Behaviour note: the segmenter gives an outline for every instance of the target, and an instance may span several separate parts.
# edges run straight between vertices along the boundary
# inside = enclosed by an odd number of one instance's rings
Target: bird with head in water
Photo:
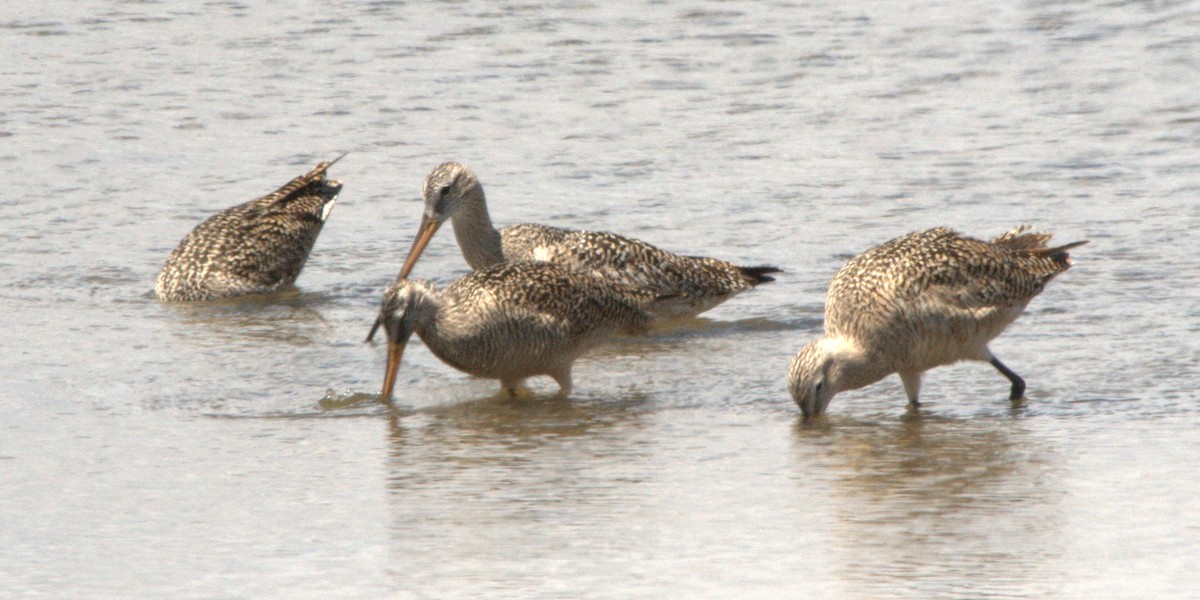
[[[547,374],[557,382],[563,397],[572,390],[572,364],[584,352],[599,345],[620,332],[637,333],[645,331],[653,317],[642,308],[656,299],[652,293],[628,288],[550,263],[540,262],[521,262],[487,267],[459,279],[440,291],[427,281],[399,279],[383,294],[379,318],[388,340],[388,355],[381,400],[391,400],[404,348],[413,334],[418,335],[434,355],[454,368],[481,377],[499,379],[504,391],[515,394],[526,378]]]
[[[324,162],[270,194],[219,212],[200,224],[184,238],[170,255],[155,282],[155,296],[162,301],[199,301],[251,294],[263,294],[281,291],[292,286],[302,270],[342,188],[342,182],[327,179],[325,172],[344,156]]]
[[[789,391],[805,416],[821,415],[836,394],[863,387],[898,372],[910,403],[917,405],[923,371],[961,360],[987,361],[1011,382],[1010,400],[1022,400],[1026,382],[993,355],[987,344],[1005,330],[1049,281],[1072,265],[1068,250],[1087,242],[1081,241],[1051,248],[1046,245],[1052,234],[1027,232],[1025,227],[1014,228],[987,243],[941,227],[902,236],[858,255],[838,270],[829,287],[825,303],[824,336],[808,344],[793,358],[788,371]]]

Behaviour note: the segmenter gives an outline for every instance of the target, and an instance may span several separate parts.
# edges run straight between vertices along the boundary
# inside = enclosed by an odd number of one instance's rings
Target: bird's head
[[[430,284],[426,281],[401,279],[394,284],[384,293],[380,310],[380,321],[387,337],[388,349],[388,357],[384,382],[380,398],[384,401],[390,401],[404,349],[408,341],[423,321],[431,317],[431,311],[436,308],[431,298],[433,290]]]
[[[811,417],[823,414],[834,395],[840,391],[835,373],[835,356],[829,350],[828,339],[819,339],[811,342],[794,356],[789,367],[788,380],[789,391],[805,417]]]
[[[423,185],[424,217],[441,223],[452,217],[469,200],[470,194],[479,187],[479,183],[473,172],[463,164],[456,162],[445,162],[434,168],[426,177]]]
[[[400,273],[399,278],[407,278],[420,255],[441,225],[452,217],[466,205],[480,198],[477,192],[481,189],[478,181],[470,169],[458,162],[446,162],[434,168],[425,179],[423,189],[424,208],[417,234]]]

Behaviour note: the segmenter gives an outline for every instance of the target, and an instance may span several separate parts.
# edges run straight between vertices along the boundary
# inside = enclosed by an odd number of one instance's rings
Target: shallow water
[[[6,597],[863,597],[1188,597],[1200,583],[1198,380],[1200,369],[1200,267],[1193,253],[1200,222],[1200,6],[1193,2],[685,3],[209,3],[93,2],[86,7],[17,1],[0,6],[0,159],[11,180],[0,200],[0,367],[8,376],[0,400],[0,587]],[[673,250],[786,268],[785,275],[684,325],[611,345],[578,362],[571,399],[553,400],[553,382],[535,380],[533,398],[498,399],[494,382],[469,378],[440,363],[417,343],[405,355],[393,411],[368,400],[382,382],[384,348],[361,343],[417,226],[421,177],[450,158],[472,165],[485,184],[496,223],[535,221],[629,233]],[[1091,243],[992,349],[1029,382],[1028,403],[1011,406],[1005,381],[985,364],[958,364],[927,375],[920,411],[907,408],[897,379],[836,397],[825,420],[805,424],[785,391],[788,358],[819,331],[824,286],[842,261],[904,232],[943,224],[986,237],[1023,222]],[[188,230],[211,212],[262,194],[347,150],[331,173],[347,185],[294,292],[274,298],[183,306],[158,304],[149,293],[164,258]],[[467,271],[451,235],[433,241],[416,273],[444,283]]]

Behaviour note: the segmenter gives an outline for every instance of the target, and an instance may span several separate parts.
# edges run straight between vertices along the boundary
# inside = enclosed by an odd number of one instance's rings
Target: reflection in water
[[[649,406],[648,398],[638,395],[622,399],[588,401],[545,395],[532,395],[513,398],[502,393],[486,398],[417,410],[396,409],[389,414],[391,451],[394,464],[409,466],[417,455],[424,461],[449,460],[457,464],[460,458],[471,464],[515,464],[524,460],[520,453],[543,450],[548,446],[558,446],[575,437],[586,438],[589,443],[601,442],[604,436],[597,431],[618,426],[627,427],[636,424],[642,409]],[[410,481],[401,468],[391,479],[394,489],[403,489]],[[429,479],[440,480],[440,475]]]
[[[838,420],[797,425],[796,435],[805,452],[816,451],[820,454],[802,460],[826,462],[833,471],[831,505],[840,552],[836,559],[846,579],[880,594],[901,589],[926,594],[966,594],[977,597],[1043,589],[1059,577],[1044,571],[1058,553],[1063,519],[1058,515],[1052,451],[1022,428],[1019,420],[970,419],[966,420],[940,419],[914,411],[898,422],[850,422]]]
[[[653,447],[645,442],[630,443],[631,429],[637,430],[650,399],[638,395],[592,402],[538,397],[515,399],[496,397],[405,413],[394,413],[390,419],[390,457],[387,476],[394,553],[391,561],[397,581],[419,582],[418,589],[460,590],[493,583],[498,572],[520,579],[528,576],[531,586],[545,580],[546,573],[538,570],[559,559],[556,545],[547,543],[544,529],[570,523],[584,533],[632,508],[624,501],[642,478]]]
[[[319,293],[302,293],[295,289],[276,294],[250,296],[212,301],[184,303],[163,303],[164,307],[179,318],[184,326],[180,328],[191,340],[198,339],[190,329],[203,326],[215,335],[210,339],[222,344],[228,342],[242,345],[250,341],[255,344],[286,344],[296,346],[310,345],[321,339],[322,333],[330,327],[317,307],[328,302],[326,295]]]
[[[691,317],[656,322],[646,335],[620,335],[612,341],[588,352],[585,356],[593,358],[631,356],[643,357],[693,351],[697,340],[732,338],[748,336],[763,332],[782,332],[795,331],[797,326],[788,322],[763,318],[756,318],[722,321],[716,321],[706,317]]]
[[[1200,535],[1187,501],[1200,494],[1195,475],[1200,273],[1192,241],[1200,227],[1195,2],[941,2],[899,12],[900,3],[508,3],[482,10],[461,3],[339,2],[332,21],[267,2],[219,2],[223,10],[181,11],[171,3],[111,2],[92,12],[69,3],[9,1],[0,28],[8,44],[0,105],[0,159],[14,174],[0,208],[3,397],[0,586],[8,597],[342,596],[347,597],[855,597],[1105,596],[1046,588],[1057,581],[1122,597],[1187,597],[1194,586]],[[384,348],[361,344],[419,215],[418,184],[433,164],[456,157],[490,173],[500,225],[531,221],[624,233],[674,250],[776,264],[789,272],[681,329],[623,341],[577,362],[579,397],[566,402],[485,400],[498,386],[456,372],[419,347],[404,359],[402,415],[369,400],[381,384]],[[1094,240],[1073,272],[996,344],[1030,383],[1030,405],[1011,415],[985,366],[935,374],[930,405],[911,421],[893,419],[905,401],[895,378],[845,404],[819,426],[795,428],[783,376],[790,356],[820,331],[825,288],[838,267],[868,244],[939,224],[980,232],[1023,222]],[[232,305],[164,306],[149,297],[166,254],[227,189],[249,198],[276,167],[347,149],[347,192],[291,297]],[[423,261],[420,275],[445,282],[469,270],[455,243],[446,239]]]

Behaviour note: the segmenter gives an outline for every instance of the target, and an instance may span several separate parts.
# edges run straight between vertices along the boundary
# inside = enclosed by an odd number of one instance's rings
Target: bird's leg
[[[899,373],[901,379],[910,404],[918,407],[920,403],[918,398],[921,384],[921,372],[918,371],[914,372],[903,372]]]
[[[555,374],[551,374],[552,377],[560,387],[560,391],[557,395],[558,398],[565,398],[569,395],[572,388],[572,381],[570,368],[569,366],[564,370]]]
[[[522,378],[517,378],[515,379],[501,379],[501,390],[511,398],[517,398],[522,388]]]
[[[1025,384],[1023,379],[1010,369],[994,356],[989,359],[989,363],[1008,379],[1011,383],[1011,387],[1010,400],[1015,402],[1024,398]]]

